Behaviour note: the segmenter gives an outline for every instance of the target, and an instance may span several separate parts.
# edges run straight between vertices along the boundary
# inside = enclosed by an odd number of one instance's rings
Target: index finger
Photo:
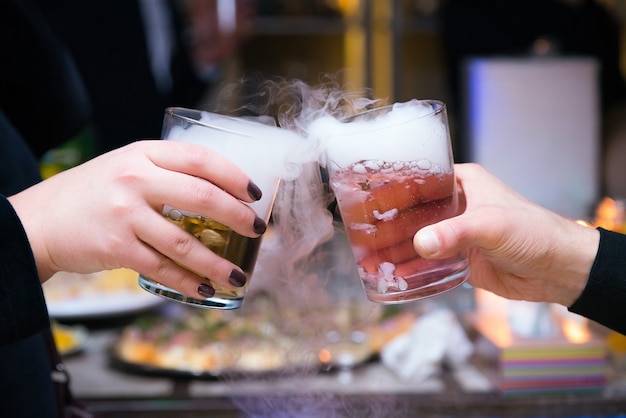
[[[216,152],[204,146],[176,141],[158,140],[143,140],[147,147],[146,155],[155,165],[164,169],[178,172],[202,178],[209,181],[242,201],[252,202],[260,199],[262,192],[244,170],[234,163]]]

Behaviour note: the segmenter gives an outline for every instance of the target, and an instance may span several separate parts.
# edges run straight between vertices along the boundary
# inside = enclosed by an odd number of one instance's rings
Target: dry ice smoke
[[[379,161],[392,162],[400,160],[405,161],[414,161],[432,173],[446,173],[452,170],[451,150],[449,146],[447,124],[440,118],[429,118],[433,113],[433,102],[413,100],[403,103],[398,103],[382,108],[377,108],[360,114],[348,123],[329,116],[322,116],[311,122],[307,128],[307,137],[314,142],[319,142],[329,161],[320,161],[331,170],[329,164],[331,160],[334,167],[344,169],[355,163],[366,161],[378,162]],[[381,139],[381,132],[384,132],[384,138]]]
[[[265,237],[251,283],[250,292],[259,290],[274,297],[283,316],[283,325],[295,333],[298,329],[307,330],[307,337],[322,338],[333,320],[335,299],[328,297],[333,278],[357,272],[353,260],[338,267],[327,247],[322,246],[335,236],[334,214],[328,209],[334,198],[322,176],[320,165],[324,150],[319,141],[309,139],[307,131],[313,121],[327,117],[338,119],[360,112],[377,104],[380,100],[368,98],[369,92],[343,89],[332,77],[326,77],[316,86],[311,86],[299,80],[276,79],[263,81],[244,107],[253,114],[274,117],[281,128],[300,134],[307,139],[291,150],[288,160],[291,166],[290,171],[295,172],[294,166],[299,168],[299,176],[281,182],[272,213],[271,232]],[[355,287],[360,287],[360,282],[355,274],[353,278]],[[337,272],[340,267],[349,272]]]
[[[356,90],[348,90],[341,86],[334,77],[327,75],[322,78],[317,86],[312,86],[300,80],[290,80],[279,78],[271,80],[245,80],[225,86],[217,96],[217,103],[214,111],[225,114],[232,113],[270,116],[275,118],[280,127],[299,133],[305,132],[310,123],[324,116],[330,116],[340,119],[363,111],[373,107],[387,104],[381,99],[371,98],[371,93],[368,89]],[[232,96],[243,96],[243,103],[233,103]]]
[[[299,174],[282,181],[274,205],[270,227],[265,236],[242,311],[254,312],[256,300],[270,298],[281,328],[317,349],[336,324],[338,300],[352,298],[362,305],[372,304],[364,296],[351,253],[346,259],[346,247],[334,248],[332,242],[337,233],[338,217],[330,208],[334,198],[325,181],[319,165],[324,151],[319,142],[307,138],[307,130],[313,121],[326,117],[340,119],[380,104],[380,100],[368,98],[368,91],[346,91],[330,78],[313,87],[299,80],[280,80],[264,81],[257,90],[247,97],[245,104],[236,110],[238,114],[273,116],[281,128],[295,132],[306,138],[289,153],[290,172]],[[356,405],[348,405],[340,398],[298,387],[298,393],[277,397],[234,399],[240,408],[250,417],[357,417],[381,417],[390,411],[391,404],[389,400],[378,399]],[[228,87],[222,94],[235,94],[234,89],[242,89],[243,84]],[[366,322],[370,313],[365,313],[361,319]],[[222,95],[218,102],[228,103]],[[216,108],[215,111],[225,113],[225,109]]]

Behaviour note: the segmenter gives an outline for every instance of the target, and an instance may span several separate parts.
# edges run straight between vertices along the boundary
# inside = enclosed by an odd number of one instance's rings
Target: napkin
[[[381,351],[381,359],[383,364],[391,370],[402,380],[421,381],[439,373],[444,362],[454,368],[466,363],[474,349],[472,344],[456,316],[450,309],[439,308],[419,316],[413,325],[410,331],[395,338],[385,345]]]

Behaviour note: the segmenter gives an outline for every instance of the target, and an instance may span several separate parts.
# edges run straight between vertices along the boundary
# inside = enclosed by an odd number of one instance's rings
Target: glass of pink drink
[[[418,256],[413,247],[413,235],[422,227],[459,214],[460,210],[446,110],[443,102],[413,100],[360,113],[342,121],[326,118],[316,121],[310,128],[311,135],[318,137],[323,143],[331,187],[335,194],[366,295],[372,301],[391,304],[410,301],[438,294],[456,287],[466,281],[469,275],[469,264],[465,253],[443,260],[427,260]]]

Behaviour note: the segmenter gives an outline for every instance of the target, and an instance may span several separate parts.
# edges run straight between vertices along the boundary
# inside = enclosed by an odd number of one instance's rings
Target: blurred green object
[[[40,161],[40,171],[42,179],[46,179],[60,172],[78,165],[95,156],[96,152],[96,141],[94,129],[91,127],[87,127],[71,139],[58,147],[47,151],[42,157]]]

